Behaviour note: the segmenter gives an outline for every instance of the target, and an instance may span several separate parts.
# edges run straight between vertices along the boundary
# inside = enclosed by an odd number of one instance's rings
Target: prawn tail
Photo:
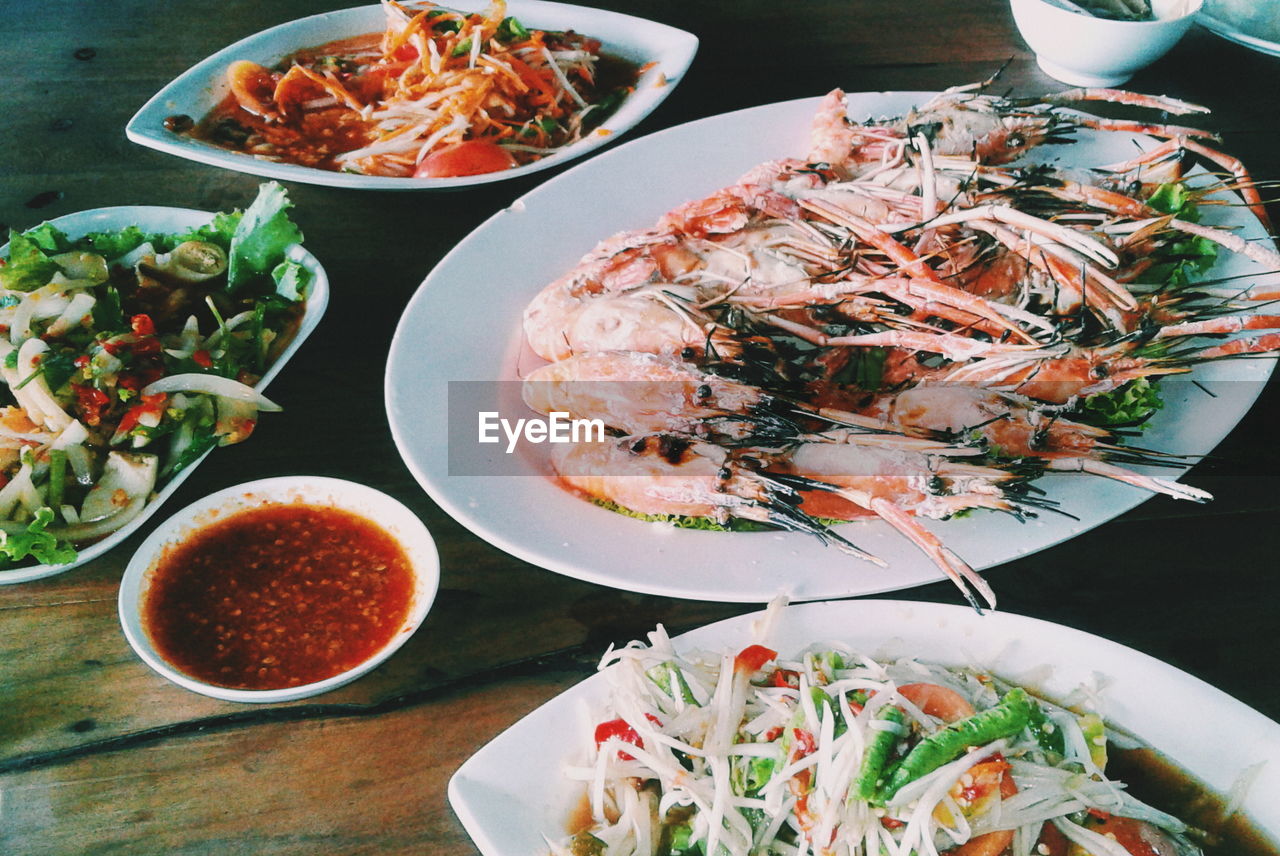
[[[893,503],[881,498],[871,498],[870,510],[921,549],[947,577],[954,582],[968,602],[981,615],[984,609],[975,596],[980,596],[990,609],[996,609],[996,595],[987,582],[966,562],[943,544],[935,535],[924,528],[919,522]]]

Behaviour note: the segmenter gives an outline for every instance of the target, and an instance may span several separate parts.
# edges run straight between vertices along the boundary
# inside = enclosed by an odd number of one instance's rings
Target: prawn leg
[[[1078,457],[1074,458],[1051,458],[1046,461],[1046,469],[1058,472],[1078,472],[1095,475],[1114,480],[1156,493],[1164,494],[1173,498],[1202,503],[1212,500],[1212,495],[1206,491],[1169,480],[1147,476],[1099,460]]]

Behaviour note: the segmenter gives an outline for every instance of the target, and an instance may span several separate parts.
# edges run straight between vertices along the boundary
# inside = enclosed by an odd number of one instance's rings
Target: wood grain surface
[[[381,384],[391,333],[406,302],[426,273],[462,236],[554,172],[449,194],[359,192],[289,186],[308,245],[328,268],[333,294],[327,318],[271,388],[286,410],[264,419],[250,443],[220,450],[169,501],[170,512],[220,488],[253,478],[302,473],[351,478],[388,492],[420,514],[438,541],[442,564],[441,594],[423,629],[382,668],[351,686],[315,699],[265,709],[205,699],[165,682],[132,654],[119,629],[115,601],[122,568],[154,522],[113,552],[64,576],[0,589],[0,854],[476,854],[445,802],[446,781],[462,760],[525,713],[588,674],[606,645],[635,638],[661,621],[674,633],[754,607],[671,600],[604,589],[527,566],[477,539],[440,511],[413,481],[390,441]],[[1238,429],[1188,479],[1219,497],[1205,507],[1156,498],[1098,530],[986,573],[1006,610],[1075,626],[1140,649],[1207,680],[1275,719],[1280,714],[1280,685],[1263,665],[1280,661],[1276,575],[1280,545],[1280,462],[1275,439],[1280,393],[1272,383]],[[129,144],[122,129],[135,110],[168,80],[223,46],[272,25],[345,4],[332,2],[25,2],[0,2],[0,65],[9,77],[0,92],[0,223],[23,229],[49,217],[100,206],[143,203],[219,210],[251,201],[258,179],[186,162]],[[681,86],[627,139],[699,117],[830,90],[928,90],[981,79],[1009,60],[1002,85],[1023,94],[1062,88],[1039,72],[1001,0],[807,0],[801,3],[614,0],[600,4],[696,32],[702,50]],[[1194,29],[1172,53],[1134,78],[1129,87],[1209,104],[1226,149],[1242,158],[1260,179],[1280,179],[1280,116],[1273,99],[1280,63]],[[958,602],[948,583],[895,594],[904,599]]]

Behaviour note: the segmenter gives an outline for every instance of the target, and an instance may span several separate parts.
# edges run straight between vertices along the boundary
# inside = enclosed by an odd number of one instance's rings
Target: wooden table
[[[400,311],[428,269],[482,220],[549,174],[461,193],[388,195],[291,186],[298,220],[334,284],[328,318],[271,389],[287,410],[264,420],[250,443],[221,450],[181,488],[167,512],[236,482],[280,474],[309,473],[351,478],[387,491],[419,512],[439,542],[443,573],[439,598],[422,631],[381,669],[344,689],[306,702],[262,708],[219,702],[188,693],[156,676],[131,653],[119,629],[115,608],[118,579],[145,530],[105,557],[60,577],[0,590],[0,851],[7,854],[476,853],[445,801],[445,783],[462,760],[525,713],[587,675],[606,644],[633,639],[661,620],[675,633],[750,608],[634,595],[581,583],[521,563],[471,535],[437,508],[413,481],[391,443],[381,394],[386,348]],[[1272,717],[1280,716],[1280,684],[1270,674],[1280,655],[1275,609],[1280,497],[1274,425],[1280,394],[1273,383],[1250,415],[1190,480],[1219,496],[1205,507],[1156,498],[1097,531],[987,573],[1007,610],[1065,623],[1136,647],[1206,679]],[[8,77],[0,95],[0,222],[20,228],[71,211],[123,203],[219,209],[248,203],[258,180],[147,151],[124,140],[123,124],[144,100],[189,65],[242,36],[343,2],[286,2],[33,4],[6,0],[0,62]],[[692,30],[703,42],[694,67],[671,98],[631,136],[736,108],[822,93],[838,84],[850,91],[934,89],[983,78],[1012,56],[1004,84],[1025,94],[1062,88],[1039,72],[1000,0],[810,0],[806,3],[607,0],[601,4]],[[1280,179],[1280,120],[1273,97],[1280,63],[1197,31],[1129,85],[1211,105],[1226,145],[1264,179]],[[957,602],[956,591],[942,583],[899,593],[900,598]]]

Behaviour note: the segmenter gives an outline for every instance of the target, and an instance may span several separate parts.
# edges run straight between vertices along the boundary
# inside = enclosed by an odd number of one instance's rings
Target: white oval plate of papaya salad
[[[587,154],[631,129],[653,111],[681,80],[697,51],[698,39],[683,30],[621,13],[541,0],[461,0],[457,3],[390,2],[323,13],[280,25],[248,37],[199,62],[151,98],[126,125],[127,137],[139,144],[202,163],[265,177],[329,186],[384,190],[454,189],[527,175]]]
[[[614,233],[648,229],[671,209],[730,185],[760,163],[806,155],[810,125],[823,99],[803,99],[714,116],[647,136],[585,163],[539,187],[479,227],[431,272],[405,310],[392,345],[386,377],[386,399],[393,436],[410,470],[438,504],[480,537],[527,562],[587,581],[638,592],[715,601],[766,602],[781,591],[796,601],[870,594],[943,579],[936,557],[956,555],[975,569],[987,568],[1050,547],[1106,522],[1144,501],[1152,491],[1113,479],[1050,472],[1033,483],[1063,514],[1031,506],[1026,520],[985,509],[966,517],[891,525],[878,520],[835,527],[836,532],[885,563],[883,567],[847,554],[805,532],[708,532],[636,520],[588,502],[556,483],[549,459],[550,444],[518,440],[513,453],[498,421],[540,416],[522,402],[522,382],[545,364],[529,347],[522,323],[527,306],[598,243]],[[1272,370],[1275,359],[1207,361],[1161,385],[1164,402],[1131,445],[1195,457],[1210,452],[1246,414]],[[1158,147],[1155,139],[1129,133],[1080,130],[1071,145],[1043,145],[1031,154],[1070,166],[1112,163]],[[847,97],[850,117],[900,116],[933,97],[931,93],[860,93]],[[1206,274],[1234,289],[1277,282],[1269,268],[1249,258],[1223,251]],[[1245,206],[1202,206],[1204,219],[1264,248],[1265,229]],[[1161,491],[1196,495],[1173,482],[1196,457],[1162,470],[1121,459],[1126,466],[1163,479]],[[946,549],[929,556],[898,529],[939,537]],[[478,443],[481,418],[488,419],[489,444]],[[660,324],[622,326],[622,330],[665,331]],[[588,350],[565,332],[563,341],[571,351]]]
[[[603,656],[612,665],[549,701],[497,736],[462,765],[449,783],[450,804],[484,856],[524,854],[703,853],[716,805],[728,815],[717,852],[748,853],[739,831],[754,830],[759,853],[832,852],[799,846],[797,830],[838,835],[840,853],[866,854],[866,835],[882,836],[883,853],[938,852],[994,829],[1020,828],[1003,847],[971,852],[1066,853],[1062,837],[1042,831],[1045,819],[1080,844],[1097,843],[1079,829],[1128,841],[1121,827],[1142,828],[1149,847],[1133,854],[1200,852],[1166,845],[1183,834],[1180,821],[1197,822],[1186,805],[1163,804],[1151,785],[1150,749],[1189,777],[1188,797],[1210,793],[1244,814],[1257,834],[1280,839],[1280,726],[1200,679],[1125,646],[1060,625],[1004,612],[981,617],[961,606],[874,600],[793,605],[732,618],[668,639],[662,631]],[[661,800],[667,823],[654,823],[648,848],[627,834],[628,819]],[[906,736],[876,763],[865,760],[878,732]],[[614,829],[602,829],[591,817],[593,798],[622,815]],[[992,722],[1027,700],[1016,687],[1029,694],[1031,715],[1002,727]],[[943,749],[949,728],[983,749]],[[921,827],[937,836],[914,851],[902,842]],[[815,705],[797,704],[802,679]],[[1087,851],[1112,856],[1130,851],[1114,846]],[[1274,852],[1253,837],[1248,852]],[[775,849],[759,846],[781,828]],[[1233,853],[1230,839],[1208,854]],[[692,758],[679,758],[688,745],[699,747]],[[719,677],[741,671],[741,684]]]
[[[0,584],[25,582],[62,573],[104,554],[140,528],[215,447],[248,439],[261,412],[280,408],[261,394],[319,323],[329,300],[328,278],[318,260],[298,243],[303,237],[288,216],[289,202],[281,186],[268,182],[244,212],[219,213],[154,206],[122,206],[72,213],[10,236],[0,274],[0,309],[6,325],[0,366],[7,403],[0,410],[0,453],[3,457]]]

